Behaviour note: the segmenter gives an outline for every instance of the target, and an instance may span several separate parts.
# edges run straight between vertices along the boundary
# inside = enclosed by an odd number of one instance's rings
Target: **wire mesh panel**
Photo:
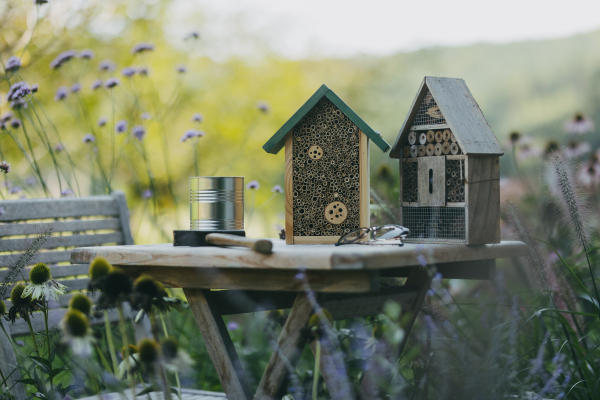
[[[446,202],[465,202],[465,160],[456,160],[446,159]]]
[[[425,241],[448,242],[464,243],[466,241],[465,218],[465,209],[462,207],[414,207],[406,206],[402,208],[402,225],[410,229],[410,236],[406,241],[421,242]]]
[[[418,202],[418,163],[416,162],[403,161],[402,168],[402,184],[403,202]]]
[[[412,123],[412,126],[435,125],[446,124],[446,121],[439,108],[435,100],[429,91],[428,91],[425,97],[419,107],[415,118]]]

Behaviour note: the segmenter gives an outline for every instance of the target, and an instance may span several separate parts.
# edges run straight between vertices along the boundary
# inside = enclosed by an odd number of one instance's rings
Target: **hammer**
[[[174,246],[188,246],[192,247],[215,246],[237,246],[246,247],[262,254],[271,254],[273,245],[271,241],[267,239],[257,239],[245,238],[245,230],[216,230],[210,231],[188,230],[174,230]]]

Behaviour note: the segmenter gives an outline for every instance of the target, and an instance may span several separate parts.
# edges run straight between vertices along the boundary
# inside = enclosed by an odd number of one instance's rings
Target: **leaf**
[[[37,372],[38,371],[34,369],[33,373],[36,384],[35,385],[38,390],[43,389],[45,390],[45,386],[43,381],[42,380],[39,376]]]
[[[141,391],[142,392],[137,393],[137,396],[139,396],[153,392],[157,391],[158,389],[156,386],[152,385]]]
[[[17,382],[25,384],[32,385],[34,385],[34,387],[36,383],[34,379],[28,378],[23,378],[25,379],[21,379],[14,381]]]
[[[67,393],[70,391],[75,390],[79,388],[83,388],[85,386],[83,385],[82,385],[75,384],[67,386],[64,390],[64,392]]]
[[[40,366],[40,367],[44,373],[48,374],[50,371],[50,365],[49,361],[44,358],[36,356],[30,356],[30,359],[35,363]]]
[[[35,398],[47,400],[47,398],[44,394],[40,392],[37,392],[32,395],[35,397]]]
[[[51,379],[53,378],[61,372],[64,371],[69,370],[69,368],[65,367],[60,367],[53,369],[49,374],[49,378]]]

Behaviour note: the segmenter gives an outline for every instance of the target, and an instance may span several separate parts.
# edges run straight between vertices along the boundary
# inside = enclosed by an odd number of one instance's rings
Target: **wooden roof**
[[[322,85],[304,104],[263,146],[264,151],[273,154],[277,154],[284,146],[286,136],[315,105],[325,96],[340,110],[364,133],[384,152],[388,150],[390,146],[381,136],[379,132],[375,131],[371,128],[349,107],[330,89],[326,85]]]
[[[400,158],[404,138],[409,132],[418,109],[429,89],[449,127],[454,134],[460,147],[465,154],[494,155],[502,155],[503,151],[477,103],[473,97],[465,82],[461,79],[426,76],[423,80],[390,153],[391,158]]]

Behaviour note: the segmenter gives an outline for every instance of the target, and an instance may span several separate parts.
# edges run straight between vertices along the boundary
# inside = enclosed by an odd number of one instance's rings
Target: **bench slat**
[[[48,264],[54,264],[56,263],[70,261],[71,251],[47,251],[45,252],[41,252],[35,255],[31,261],[31,265],[41,262]],[[15,265],[21,256],[21,252],[16,254],[6,254],[0,255],[0,267],[4,267],[11,266]]]
[[[48,238],[44,244],[44,248],[71,247],[93,246],[102,244],[115,243],[118,245],[123,244],[123,236],[121,232],[113,232],[115,233],[88,235],[56,236]],[[24,239],[8,239],[0,240],[0,251],[19,251],[26,250],[33,242],[37,238],[28,238]]]
[[[54,280],[55,279],[67,277],[79,275],[88,275],[88,266],[84,264],[76,264],[73,265],[50,266],[51,274]],[[0,273],[0,282],[4,282],[4,280],[9,271],[7,270],[2,270]],[[23,270],[23,275],[27,278],[29,277],[29,273],[32,267],[28,267]]]
[[[119,219],[115,218],[91,220],[80,220],[62,221],[42,223],[18,223],[0,224],[0,237],[20,235],[39,234],[52,228],[52,232],[68,232],[94,230],[121,230],[121,225]]]
[[[106,196],[98,196],[67,199],[33,199],[11,200],[2,201],[5,212],[0,218],[0,222],[6,222],[28,220],[52,218],[78,217],[89,216],[119,216],[119,211],[114,199],[112,196],[104,195]]]

